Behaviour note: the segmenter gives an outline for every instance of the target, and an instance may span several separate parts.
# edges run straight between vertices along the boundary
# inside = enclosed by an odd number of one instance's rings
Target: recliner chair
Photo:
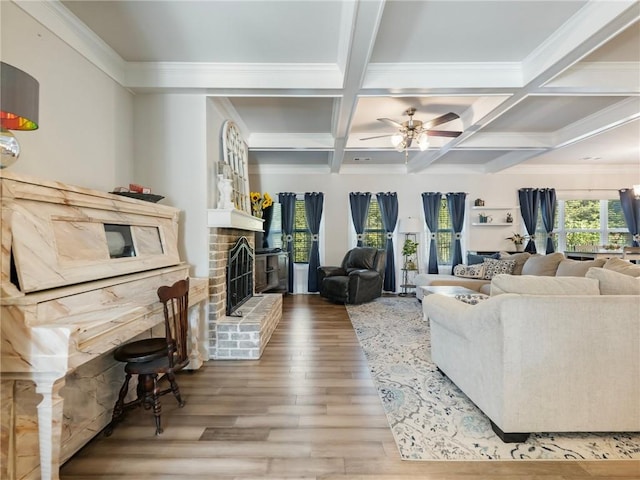
[[[386,256],[385,250],[368,247],[356,247],[346,253],[340,267],[334,266],[318,266],[318,278],[319,292],[321,296],[337,303],[358,304],[370,301],[381,296],[383,286]]]

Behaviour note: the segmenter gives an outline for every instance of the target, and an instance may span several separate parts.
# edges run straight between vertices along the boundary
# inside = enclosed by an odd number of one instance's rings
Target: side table
[[[418,269],[412,269],[402,268],[402,282],[400,286],[402,288],[402,292],[399,293],[399,296],[416,296],[415,290],[416,286],[414,283],[410,283],[409,276],[409,272],[418,272]],[[410,291],[411,288],[414,291]]]

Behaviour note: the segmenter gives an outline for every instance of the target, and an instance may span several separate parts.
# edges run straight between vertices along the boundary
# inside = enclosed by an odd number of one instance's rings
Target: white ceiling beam
[[[332,133],[334,137],[334,152],[330,159],[330,169],[332,173],[339,173],[344,157],[344,151],[351,123],[357,102],[357,96],[363,82],[367,65],[372,53],[385,4],[385,0],[364,0],[356,2],[356,11],[352,18],[350,42],[340,41],[340,45],[348,51],[347,55],[342,54],[338,55],[345,63],[343,90],[343,96],[336,103],[332,128]]]
[[[599,94],[606,93],[636,94],[640,93],[640,62],[580,62],[546,84],[540,91],[551,90],[566,93],[570,92]]]
[[[459,137],[454,139],[439,151],[419,154],[408,164],[409,172],[418,172],[431,164],[455,147],[462,147],[464,141],[485,125],[512,108],[533,92],[569,68],[586,55],[620,32],[640,18],[640,4],[635,0],[624,0],[620,2],[602,2],[592,0],[582,10],[523,62],[522,70],[525,84],[522,88],[513,90],[514,95],[498,106],[480,122],[475,123]],[[514,165],[517,160],[524,161],[530,158],[523,155],[515,155],[502,162],[496,160],[491,164],[490,169],[507,168]],[[612,3],[616,3],[616,8],[607,9]],[[578,32],[572,32],[573,27]],[[570,24],[572,28],[566,26]]]
[[[512,167],[532,158],[548,151],[548,149],[540,149],[538,150],[517,150],[511,151],[495,159],[488,162],[484,165],[484,173],[496,173],[507,168]]]
[[[640,18],[640,5],[637,0],[627,0],[611,1],[591,0],[555,32],[522,62],[523,79],[525,84],[536,84],[541,86],[602,45]]]
[[[255,89],[262,88],[285,89],[289,88],[308,89],[338,89],[342,87],[342,73],[336,64],[271,64],[253,63],[247,64],[231,63],[171,62],[128,62],[126,74],[126,85],[131,88],[226,88]]]
[[[315,134],[311,133],[266,133],[252,133],[246,140],[249,147],[252,151],[261,150],[280,150],[285,149],[308,150],[331,150],[334,146],[334,139],[332,135],[328,133],[319,133]]]
[[[640,118],[640,97],[634,97],[625,99],[594,114],[579,120],[555,132],[554,133],[554,148],[560,148],[599,134],[605,131],[622,125]]]
[[[381,88],[404,91],[408,88],[506,88],[522,87],[523,83],[521,66],[519,62],[469,62],[465,63],[445,62],[438,63],[379,63],[371,64],[367,67],[366,76],[362,87],[366,89],[377,89]]]

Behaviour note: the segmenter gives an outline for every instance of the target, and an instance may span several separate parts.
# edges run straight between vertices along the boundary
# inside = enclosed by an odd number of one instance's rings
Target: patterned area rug
[[[640,459],[640,433],[593,434],[589,433],[563,434],[532,434],[525,443],[504,444],[493,432],[488,419],[449,379],[438,373],[430,357],[430,334],[428,323],[422,320],[422,305],[414,298],[383,297],[367,304],[347,307],[348,313],[367,359],[397,445],[403,460],[481,460],[538,459],[542,460],[593,459]]]

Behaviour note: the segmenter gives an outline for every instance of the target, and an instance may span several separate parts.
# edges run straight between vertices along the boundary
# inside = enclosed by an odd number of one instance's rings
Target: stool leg
[[[163,431],[161,424],[161,407],[159,390],[158,385],[158,379],[157,375],[153,375],[153,410],[155,419],[156,429],[156,435],[160,435]]]
[[[175,374],[172,372],[167,372],[167,374],[166,375],[170,383],[172,392],[177,400],[180,408],[184,406],[185,402],[184,401],[181,397],[180,390],[175,378]]]
[[[112,416],[112,420],[109,425],[105,429],[105,436],[109,436],[112,434],[115,424],[120,418],[124,412],[123,404],[124,406],[124,400],[128,391],[128,388],[131,377],[131,374],[127,373],[123,384],[119,392],[119,396],[114,408]]]

